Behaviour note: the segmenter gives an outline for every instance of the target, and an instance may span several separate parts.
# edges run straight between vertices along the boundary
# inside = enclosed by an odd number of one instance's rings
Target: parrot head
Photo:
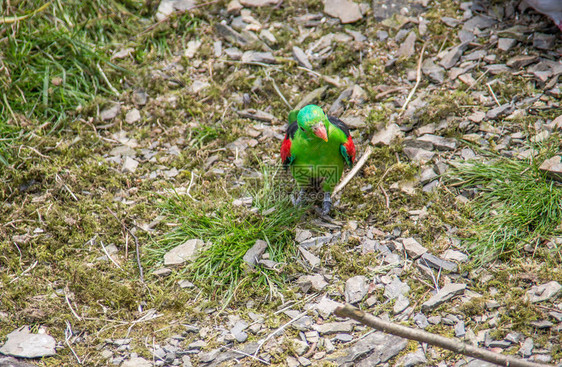
[[[315,105],[308,105],[299,110],[297,117],[297,121],[299,128],[303,130],[307,135],[319,138],[327,142],[328,138],[327,132],[328,120],[321,108]]]

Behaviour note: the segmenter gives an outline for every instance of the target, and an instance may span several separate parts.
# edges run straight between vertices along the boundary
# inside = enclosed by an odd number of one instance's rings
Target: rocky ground
[[[560,364],[562,319],[560,236],[544,242],[544,251],[527,247],[520,257],[506,257],[479,266],[462,241],[471,228],[469,205],[477,190],[459,190],[442,178],[455,162],[488,159],[490,153],[518,160],[535,156],[538,143],[558,147],[562,119],[559,110],[562,41],[559,30],[547,18],[513,1],[342,1],[237,0],[202,3],[194,10],[190,1],[162,1],[153,19],[177,28],[176,13],[186,9],[196,20],[188,39],[170,39],[171,55],[120,80],[124,92],[113,101],[96,101],[59,135],[25,143],[32,147],[11,173],[4,174],[3,253],[0,308],[1,366],[55,365],[180,366],[260,365],[411,366],[488,366],[482,362],[419,343],[373,331],[360,324],[333,316],[333,309],[345,301],[381,317],[536,362]],[[237,294],[228,303],[179,272],[205,238],[165,252],[158,249],[158,240],[176,226],[158,204],[176,193],[186,201],[229,201],[242,210],[252,210],[252,199],[243,195],[244,175],[259,171],[259,164],[275,166],[289,108],[315,102],[350,125],[359,156],[372,144],[374,152],[360,173],[338,194],[332,218],[319,218],[312,209],[294,231],[296,272],[270,294]],[[266,268],[280,265],[270,261],[267,247],[257,242],[253,258]],[[114,57],[134,64],[131,49],[117,47]],[[546,163],[544,170],[557,171],[559,158]],[[44,359],[16,360],[10,356]]]

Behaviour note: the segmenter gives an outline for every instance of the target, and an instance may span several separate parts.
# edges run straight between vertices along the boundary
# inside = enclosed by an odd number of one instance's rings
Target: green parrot
[[[285,167],[289,168],[300,190],[297,199],[293,201],[297,206],[302,200],[306,187],[322,188],[324,195],[322,209],[322,215],[327,215],[332,207],[331,194],[334,188],[341,178],[345,164],[351,167],[354,163],[356,150],[348,127],[342,121],[335,117],[326,115],[321,108],[315,105],[307,105],[301,109],[291,111],[289,115],[289,125],[284,139],[281,146],[281,159]]]

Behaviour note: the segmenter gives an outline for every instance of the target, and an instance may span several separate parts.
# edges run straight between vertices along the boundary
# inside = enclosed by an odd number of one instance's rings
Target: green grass
[[[457,165],[447,176],[458,182],[458,187],[462,189],[472,188],[477,190],[478,194],[470,206],[475,221],[471,230],[472,235],[466,240],[469,248],[476,256],[477,261],[484,263],[495,260],[498,256],[508,258],[518,256],[525,245],[530,244],[533,248],[560,231],[558,227],[562,220],[562,185],[548,178],[537,168],[544,159],[536,159],[532,161],[498,158],[488,162],[478,162],[474,161]]]
[[[253,199],[252,208],[234,207],[231,202],[210,199],[206,205],[178,195],[164,199],[163,210],[168,220],[178,224],[177,228],[163,237],[156,246],[151,248],[147,254],[150,263],[155,264],[162,261],[164,253],[190,239],[197,238],[209,243],[194,262],[179,270],[179,276],[190,280],[209,293],[221,297],[231,298],[237,290],[251,291],[266,290],[272,293],[278,286],[282,287],[287,275],[295,265],[290,258],[296,255],[294,244],[294,229],[307,208],[294,208],[287,192],[283,188],[280,172],[263,169],[261,178],[250,184],[247,192]],[[268,245],[266,251],[269,255],[269,259],[279,263],[279,271],[269,269],[259,264],[253,271],[243,262],[243,256],[258,240],[265,240]]]
[[[7,164],[9,157],[9,146],[16,143],[15,139],[23,135],[19,132],[32,133],[53,133],[64,127],[69,120],[80,117],[80,111],[95,98],[119,94],[121,89],[119,81],[130,67],[152,58],[169,54],[171,46],[167,41],[170,33],[182,35],[195,31],[199,21],[188,13],[170,19],[175,22],[174,28],[164,24],[149,29],[153,9],[145,9],[149,5],[140,0],[98,0],[86,2],[75,0],[45,2],[38,0],[12,1],[7,8],[5,3],[0,4],[0,103],[0,131],[2,138],[0,145],[0,163]],[[132,47],[133,59],[111,60],[113,52]]]

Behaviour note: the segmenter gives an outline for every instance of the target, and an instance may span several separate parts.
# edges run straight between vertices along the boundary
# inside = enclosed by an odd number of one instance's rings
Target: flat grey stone
[[[421,313],[417,313],[414,317],[413,320],[414,322],[419,328],[424,329],[428,327],[429,325],[429,323],[426,316],[425,315]]]
[[[506,72],[509,72],[510,70],[511,69],[504,64],[492,64],[490,65],[485,65],[484,67],[490,74],[495,75]]]
[[[243,261],[251,268],[253,269],[255,265],[261,258],[267,248],[267,242],[261,240],[257,240],[253,246],[248,250],[243,257]]]
[[[423,74],[428,76],[433,83],[439,84],[443,83],[445,76],[445,69],[442,67],[434,63],[433,59],[425,59],[422,65],[422,69]]]
[[[318,312],[322,318],[327,319],[332,315],[337,307],[341,306],[343,305],[338,302],[334,301],[324,296],[318,303],[315,307]]]
[[[353,23],[362,19],[363,17],[359,4],[349,0],[324,0],[324,13],[332,17],[339,18],[342,24]]]
[[[437,175],[432,167],[427,167],[429,168],[424,169],[421,174],[420,177],[420,181],[422,185],[434,180],[439,176]]]
[[[547,320],[540,320],[536,321],[532,321],[531,320],[530,325],[537,329],[547,329],[551,328],[554,324],[551,322]]]
[[[468,47],[468,43],[462,43],[459,45],[455,46],[445,54],[439,63],[444,69],[449,69],[456,65],[460,58],[464,52]]]
[[[325,93],[328,88],[327,86],[324,86],[317,88],[303,97],[303,99],[299,102],[295,108],[296,109],[300,109],[305,106],[314,102],[321,99]],[[329,114],[333,115],[331,108]]]
[[[336,341],[345,342],[349,342],[353,340],[353,336],[351,334],[343,333],[337,333],[334,338]]]
[[[434,157],[435,153],[421,148],[409,147],[405,147],[403,150],[406,155],[411,161],[416,162],[423,164],[429,161]]]
[[[516,56],[509,59],[506,63],[507,66],[515,69],[519,69],[539,61],[539,57],[535,55],[519,55],[521,56]]]
[[[376,146],[379,145],[384,145],[389,146],[395,139],[403,137],[404,133],[403,133],[398,125],[394,123],[392,123],[386,127],[382,129],[373,136],[371,143]]]
[[[319,325],[314,325],[313,328],[321,335],[325,335],[339,333],[348,333],[352,332],[353,328],[353,323],[350,321],[346,322],[332,322],[326,323]]]
[[[424,364],[427,362],[427,358],[426,358],[424,353],[423,350],[419,349],[414,352],[409,353],[404,356],[401,360],[400,366],[407,367],[411,367],[417,365]]]
[[[454,297],[463,293],[466,288],[466,284],[459,284],[451,283],[440,289],[438,293],[434,295],[427,301],[422,304],[422,311],[427,311],[431,310],[440,305],[450,300]]]
[[[353,304],[358,302],[362,300],[367,293],[368,287],[367,278],[363,276],[355,276],[348,279],[345,286],[345,292],[346,302]]]
[[[148,96],[146,92],[142,90],[136,90],[133,94],[133,102],[137,105],[138,105],[142,106],[146,104],[148,99]]]
[[[512,105],[508,103],[498,106],[486,112],[486,118],[491,119],[495,119],[499,117],[507,114],[511,111],[512,107]]]
[[[453,27],[455,27],[461,23],[461,21],[455,18],[447,17],[443,16],[445,17],[441,17],[441,21],[447,25],[447,26],[455,28]]]
[[[498,41],[497,48],[505,52],[509,51],[510,50],[516,45],[517,41],[517,40],[510,38],[499,38]]]
[[[126,156],[121,167],[121,172],[126,173],[134,173],[139,165],[139,161],[129,156]]]
[[[242,54],[243,54],[241,50],[235,47],[229,47],[224,50],[224,52],[227,56],[233,60],[239,60],[242,58]]]
[[[407,58],[415,54],[415,47],[416,35],[413,31],[408,34],[408,35],[405,40],[401,45],[397,53],[397,57],[405,57]]]
[[[400,294],[405,296],[409,293],[410,288],[407,283],[403,282],[397,277],[393,275],[392,281],[385,286],[384,296],[389,299],[393,299],[397,298]]]
[[[0,356],[0,367],[36,367],[36,365],[27,363],[28,362],[21,361],[15,358],[7,356]]]
[[[311,289],[314,291],[321,291],[329,284],[325,281],[323,276],[319,274],[313,275],[303,275],[297,279],[297,283],[303,292],[307,292]]]
[[[553,299],[560,293],[562,287],[557,281],[552,281],[545,284],[534,286],[526,292],[525,297],[528,300],[533,303],[541,302]]]
[[[272,64],[276,62],[275,58],[271,52],[270,52],[247,51],[243,53],[242,58],[241,57],[242,62],[255,62],[259,63]]]
[[[465,325],[464,321],[460,320],[459,322],[455,324],[455,329],[454,327],[456,337],[461,338],[465,336],[466,332]]]
[[[202,240],[198,239],[190,239],[184,243],[174,248],[167,252],[164,256],[164,266],[179,265],[184,263],[188,261],[193,261],[204,244]]]
[[[417,241],[413,238],[404,238],[406,239],[402,239],[402,243],[407,254],[410,258],[414,259],[414,260],[418,258],[428,251],[428,250]]]
[[[159,5],[157,10],[156,17],[157,21],[162,21],[173,13],[177,11],[185,11],[195,6],[195,2],[192,0],[162,0]]]
[[[519,354],[526,358],[530,357],[534,348],[534,343],[533,339],[529,337],[529,338],[526,339],[522,345],[519,350]]]
[[[441,150],[455,150],[457,146],[457,141],[453,138],[446,138],[439,136],[431,134],[426,134],[422,136],[417,138],[418,141],[427,142],[431,143],[436,149]]]
[[[298,248],[301,253],[303,257],[309,264],[312,268],[315,268],[319,266],[321,262],[321,259],[304,248],[300,246]]]
[[[497,23],[497,20],[487,16],[479,15],[470,19],[465,22],[462,29],[469,32],[473,32],[477,29],[482,30],[489,28]]]
[[[253,109],[247,109],[245,110],[241,110],[237,112],[240,116],[258,121],[267,122],[271,122],[277,119],[276,118],[275,116],[267,112],[259,110]]]
[[[134,123],[140,120],[141,118],[140,112],[138,109],[134,108],[127,112],[127,113],[125,117],[125,121],[130,124]]]
[[[105,109],[101,111],[100,116],[100,117],[103,121],[110,120],[114,119],[119,113],[121,109],[121,105],[118,103],[113,103],[112,105]]]
[[[503,340],[498,340],[500,341],[493,341],[487,345],[491,348],[500,348],[505,349],[510,347],[511,346],[511,342]]]
[[[402,338],[377,331],[360,340],[351,347],[344,350],[342,355],[336,358],[332,359],[338,366],[343,366],[347,367],[356,366],[364,367],[377,365],[379,363],[385,363],[406,348],[408,341]],[[372,354],[361,362],[359,360],[369,354]]]
[[[418,261],[422,264],[433,268],[438,270],[441,269],[451,272],[455,272],[459,269],[456,263],[450,261],[444,260],[438,257],[428,253],[424,253]]]
[[[536,32],[534,33],[533,42],[533,46],[536,48],[546,50],[551,50],[553,47],[556,39],[556,35],[552,34],[552,35]]]
[[[461,366],[466,367],[494,367],[497,365],[488,362],[476,359],[472,359],[466,364]]]
[[[238,342],[242,343],[246,341],[248,337],[248,334],[244,331],[247,327],[248,325],[246,322],[242,321],[238,321],[233,327],[230,331],[231,333]]]
[[[227,25],[218,22],[215,26],[217,33],[228,41],[232,43],[242,47],[248,45],[251,41],[232,28]]]
[[[561,163],[562,157],[560,156],[554,156],[546,160],[540,165],[539,170],[544,172],[550,177],[559,181],[562,181],[562,161]]]
[[[313,67],[304,51],[299,47],[297,46],[293,46],[292,53],[293,51],[293,56],[298,63],[302,66],[309,69],[312,69]]]
[[[152,367],[153,365],[152,363],[141,357],[134,357],[124,361],[121,365],[121,367]]]
[[[394,314],[398,314],[402,312],[406,309],[407,309],[410,304],[410,302],[408,298],[402,294],[400,292],[397,297],[395,303],[393,307],[393,310]]]
[[[56,354],[55,348],[56,344],[56,340],[51,336],[47,334],[34,334],[30,332],[30,326],[24,326],[6,335],[7,339],[3,346],[0,349],[0,353],[5,355],[26,358],[36,358],[52,356]]]
[[[458,251],[453,249],[449,249],[445,251],[441,257],[445,260],[458,262],[463,263],[468,261],[468,255],[460,251]]]
[[[316,249],[321,247],[325,244],[329,243],[340,238],[341,237],[341,233],[337,232],[339,233],[331,234],[324,236],[314,237],[300,243],[300,247],[301,246],[306,249]]]

